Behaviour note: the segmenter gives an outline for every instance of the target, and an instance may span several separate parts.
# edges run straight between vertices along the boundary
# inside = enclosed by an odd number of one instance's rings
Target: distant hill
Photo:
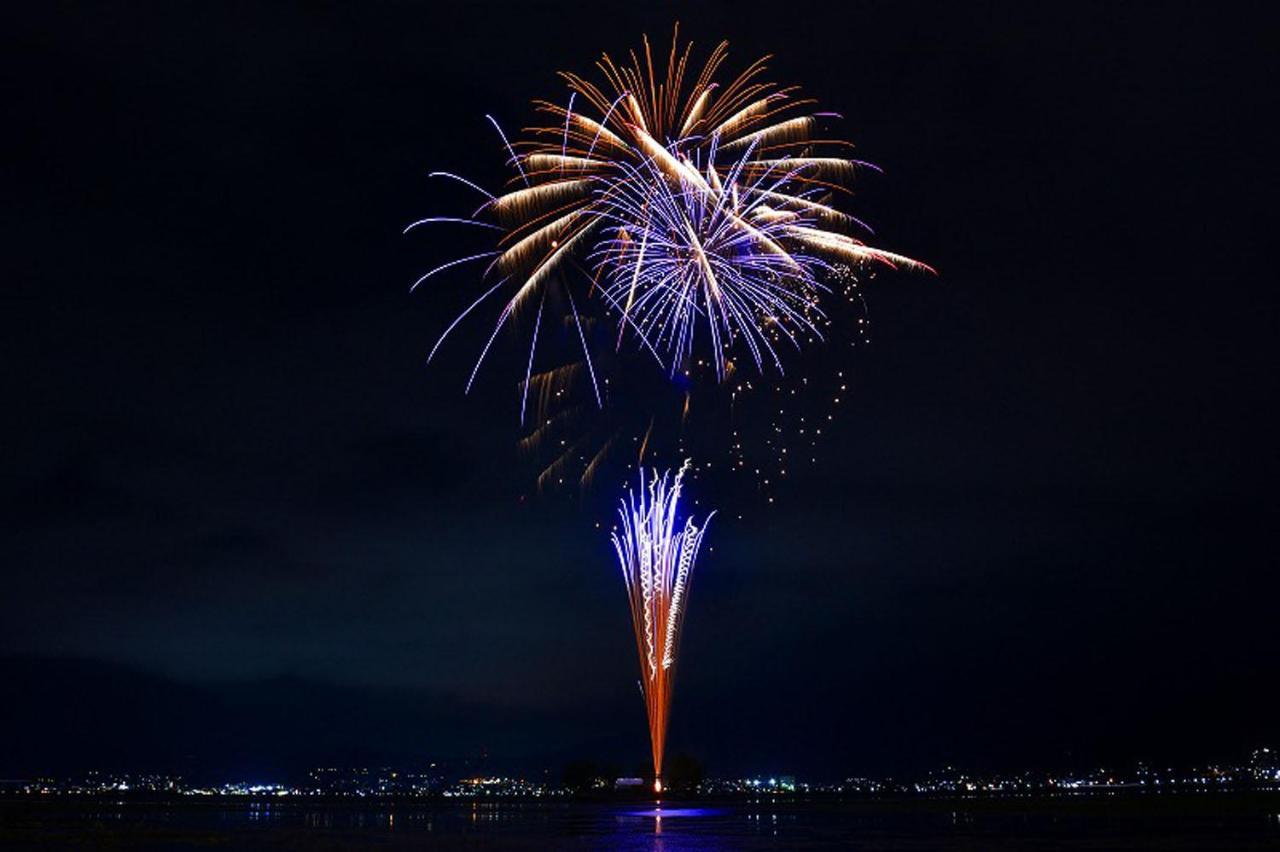
[[[190,684],[124,666],[96,661],[0,657],[0,678],[7,696],[0,705],[0,777],[47,772],[71,772],[95,768],[184,772],[189,777],[278,777],[328,762],[349,765],[468,759],[486,752],[523,765],[549,762],[558,768],[565,742],[581,743],[582,733],[572,734],[570,720],[552,720],[535,713],[514,711],[464,704],[453,699],[412,690],[334,685],[292,678],[225,684]],[[544,732],[541,743],[529,733]]]

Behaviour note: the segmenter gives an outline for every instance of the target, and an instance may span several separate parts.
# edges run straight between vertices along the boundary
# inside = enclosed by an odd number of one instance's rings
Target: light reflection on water
[[[597,848],[674,851],[791,847],[872,849],[1009,850],[1033,847],[1135,849],[1154,844],[1169,850],[1280,849],[1280,815],[1273,800],[1250,807],[1206,808],[1204,802],[1191,811],[1100,804],[1089,809],[1064,809],[1041,803],[956,806],[956,802],[742,802],[714,806],[633,804],[476,802],[458,805],[387,803],[379,807],[301,802],[226,804],[61,803],[20,813],[7,806],[0,807],[0,846],[40,847],[51,836],[91,848],[101,846],[157,850],[188,849],[214,842],[230,847],[277,845],[354,850],[417,848],[431,835],[432,848],[502,849]]]

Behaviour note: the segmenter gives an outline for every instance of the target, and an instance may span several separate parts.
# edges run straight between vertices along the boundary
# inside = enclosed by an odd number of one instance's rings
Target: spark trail
[[[639,488],[628,492],[619,505],[620,526],[611,534],[628,594],[641,671],[640,683],[648,715],[656,793],[661,791],[661,773],[681,630],[687,609],[690,580],[702,538],[714,512],[699,525],[691,518],[679,521],[678,508],[687,463],[679,471],[659,473],[655,470],[646,485],[644,469],[640,470]]]

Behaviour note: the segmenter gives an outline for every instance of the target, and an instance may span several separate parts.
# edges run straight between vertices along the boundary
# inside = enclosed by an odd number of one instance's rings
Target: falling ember
[[[620,528],[611,534],[628,594],[641,671],[640,684],[647,708],[655,778],[654,793],[662,792],[661,772],[680,635],[687,605],[689,583],[700,544],[711,515],[699,527],[692,518],[677,522],[677,511],[684,473],[689,469],[688,461],[676,474],[654,472],[646,486],[644,469],[640,471],[640,487],[624,496],[619,506]]]

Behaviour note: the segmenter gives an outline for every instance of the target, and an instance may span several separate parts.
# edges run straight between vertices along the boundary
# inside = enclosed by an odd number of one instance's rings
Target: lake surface
[[[462,804],[338,804],[288,801],[264,803],[148,803],[66,799],[44,802],[0,802],[0,848],[65,848],[170,850],[247,849],[367,850],[382,849],[542,849],[705,850],[800,848],[871,850],[1115,850],[1119,849],[1226,850],[1280,849],[1280,795],[1225,794],[1221,795],[1069,799],[918,799],[839,801],[779,801],[646,805],[642,804],[477,802]]]

